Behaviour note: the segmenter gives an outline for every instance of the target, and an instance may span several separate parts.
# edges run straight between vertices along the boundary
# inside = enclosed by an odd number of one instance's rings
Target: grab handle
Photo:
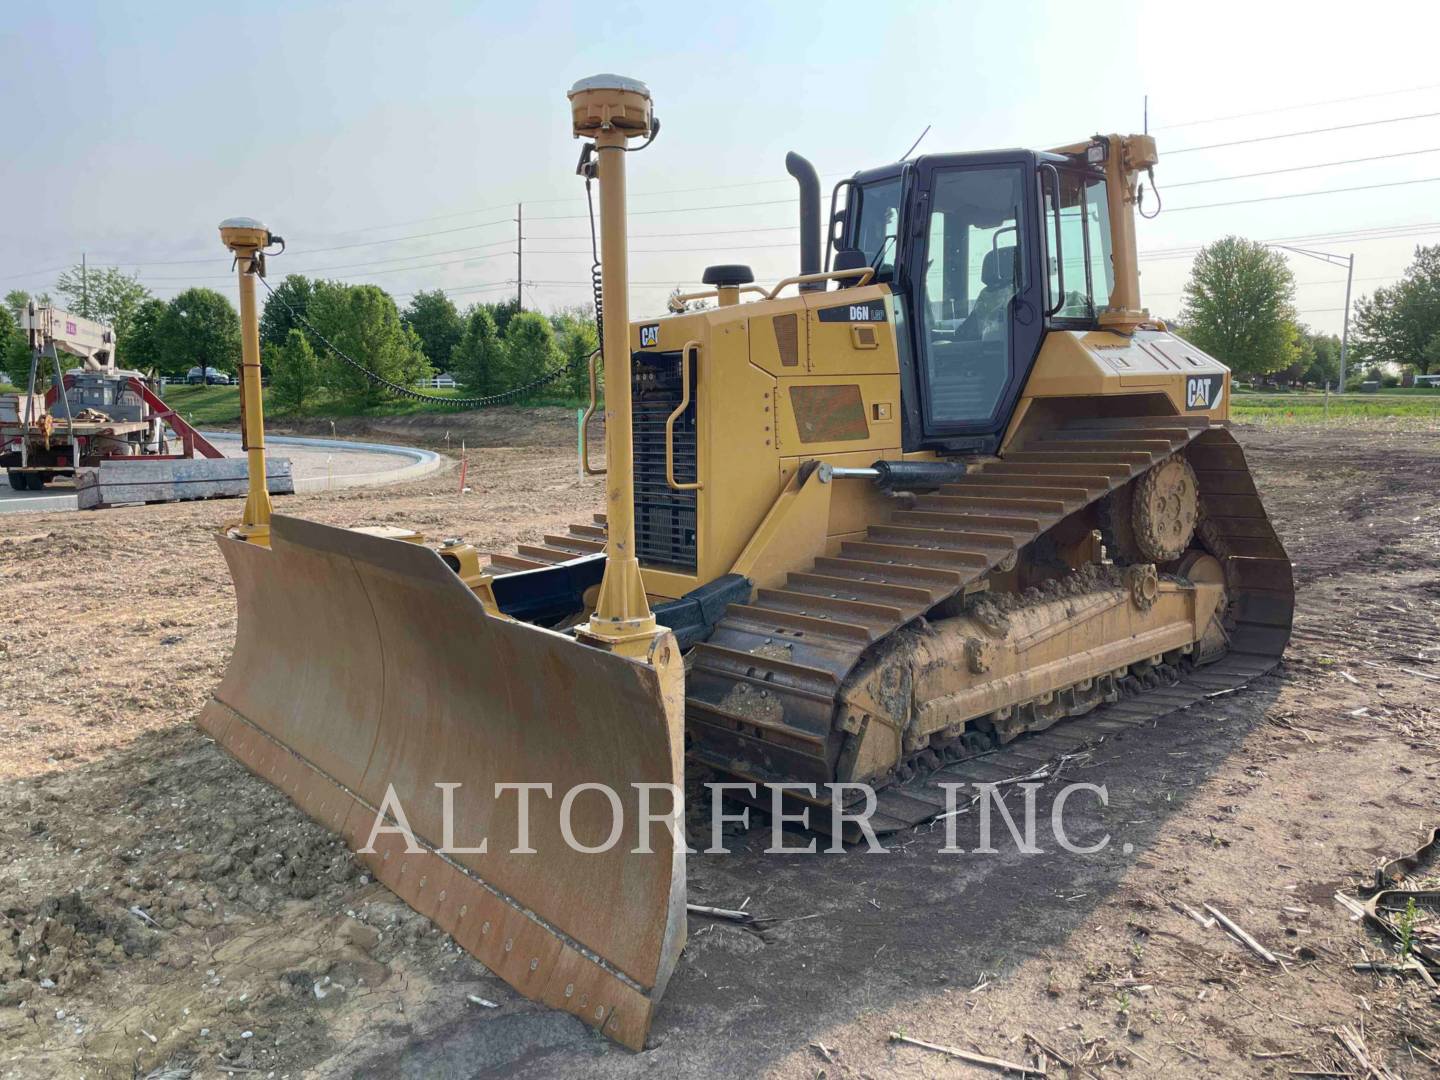
[[[686,342],[681,351],[682,396],[678,405],[670,414],[666,423],[666,434],[665,451],[667,484],[674,491],[700,491],[703,485],[699,480],[689,483],[678,483],[675,478],[674,469],[674,425],[677,420],[691,404],[690,356],[691,350],[695,350],[697,366],[701,343],[695,339]]]
[[[589,378],[589,403],[581,419],[580,432],[580,451],[581,465],[585,475],[594,476],[604,475],[607,469],[592,469],[589,458],[588,425],[597,408],[597,365],[602,352],[597,348],[588,358]]]

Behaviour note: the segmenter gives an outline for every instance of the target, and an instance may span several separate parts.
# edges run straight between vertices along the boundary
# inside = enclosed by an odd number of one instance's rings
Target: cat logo
[[[640,348],[647,348],[656,347],[658,344],[658,333],[659,329],[658,324],[648,324],[640,326]]]
[[[1211,410],[1219,404],[1224,380],[1220,374],[1210,376],[1187,376],[1185,398],[1187,410]]]

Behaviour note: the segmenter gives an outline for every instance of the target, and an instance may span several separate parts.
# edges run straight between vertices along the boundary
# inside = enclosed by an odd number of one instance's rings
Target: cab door
[[[927,156],[915,162],[915,180],[906,209],[900,290],[908,295],[914,354],[912,379],[918,398],[923,445],[946,449],[991,450],[1006,425],[1044,336],[1044,280],[1041,263],[1036,162],[1033,153],[1013,153]]]

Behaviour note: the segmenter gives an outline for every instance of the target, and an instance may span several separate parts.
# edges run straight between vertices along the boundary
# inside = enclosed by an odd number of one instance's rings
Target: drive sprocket
[[[1198,485],[1193,469],[1183,455],[1175,454],[1109,496],[1101,504],[1102,537],[1111,558],[1120,564],[1172,562],[1186,551],[1194,534],[1199,514]]]

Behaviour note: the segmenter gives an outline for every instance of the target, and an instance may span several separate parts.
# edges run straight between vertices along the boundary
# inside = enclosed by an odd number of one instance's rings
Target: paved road
[[[358,443],[334,440],[268,436],[267,442],[273,453],[290,458],[297,491],[302,492],[393,482],[423,475],[444,466],[444,459],[428,451],[369,443]],[[38,492],[16,492],[0,480],[0,513],[74,510],[77,498],[64,481]],[[228,457],[242,457],[239,435],[227,433],[204,433]]]

